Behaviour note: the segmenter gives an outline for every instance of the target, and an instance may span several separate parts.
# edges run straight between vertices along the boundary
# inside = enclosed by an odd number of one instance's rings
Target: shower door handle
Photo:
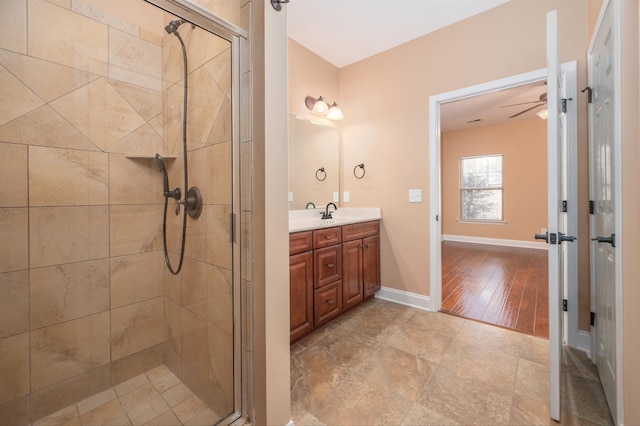
[[[231,222],[230,237],[231,243],[235,243],[236,241],[236,229],[237,215],[234,211],[231,214]]]

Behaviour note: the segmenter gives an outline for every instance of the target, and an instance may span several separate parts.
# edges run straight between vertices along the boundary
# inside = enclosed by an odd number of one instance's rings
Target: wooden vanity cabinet
[[[380,289],[380,257],[379,220],[294,233],[290,233],[290,343],[295,342],[317,328],[329,322],[345,311],[353,307]]]

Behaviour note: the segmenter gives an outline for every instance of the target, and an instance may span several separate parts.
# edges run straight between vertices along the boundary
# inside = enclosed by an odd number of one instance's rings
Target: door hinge
[[[566,113],[567,111],[567,101],[571,101],[574,99],[570,98],[562,98],[561,102],[562,108],[562,113]]]
[[[439,220],[439,215],[436,215],[435,218],[436,222],[440,221]]]
[[[593,103],[593,89],[590,87],[588,86],[581,90],[581,92],[585,93],[583,92],[587,91],[588,97],[588,103]]]
[[[589,214],[593,215],[594,213],[595,215],[595,202],[592,200],[590,200],[589,203]]]
[[[591,326],[595,326],[596,322],[596,314],[595,312],[591,312],[590,315],[590,324]]]
[[[562,212],[566,213],[568,211],[568,207],[567,200],[563,200],[562,203]]]
[[[563,299],[562,304],[562,309],[564,312],[568,312],[568,301],[567,299]]]

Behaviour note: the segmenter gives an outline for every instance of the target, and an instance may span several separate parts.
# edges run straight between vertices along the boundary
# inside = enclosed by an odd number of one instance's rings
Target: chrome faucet
[[[314,203],[312,202],[308,202],[305,207],[305,209],[309,209],[310,207],[315,209],[316,207]]]
[[[333,213],[329,211],[329,207],[332,206],[334,207],[334,211],[337,210],[337,206],[333,202],[329,202],[326,207],[325,213],[324,211],[322,214],[321,220],[322,219],[333,219],[332,214]]]

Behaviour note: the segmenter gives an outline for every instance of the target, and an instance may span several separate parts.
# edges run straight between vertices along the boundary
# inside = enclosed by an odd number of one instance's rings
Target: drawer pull
[[[326,235],[325,238],[327,240],[329,240],[333,238],[333,236],[331,235]]]
[[[336,302],[332,299],[328,299],[327,302],[330,306],[331,305],[335,303]]]
[[[327,266],[328,268],[332,268],[336,265],[332,263],[328,263]]]

